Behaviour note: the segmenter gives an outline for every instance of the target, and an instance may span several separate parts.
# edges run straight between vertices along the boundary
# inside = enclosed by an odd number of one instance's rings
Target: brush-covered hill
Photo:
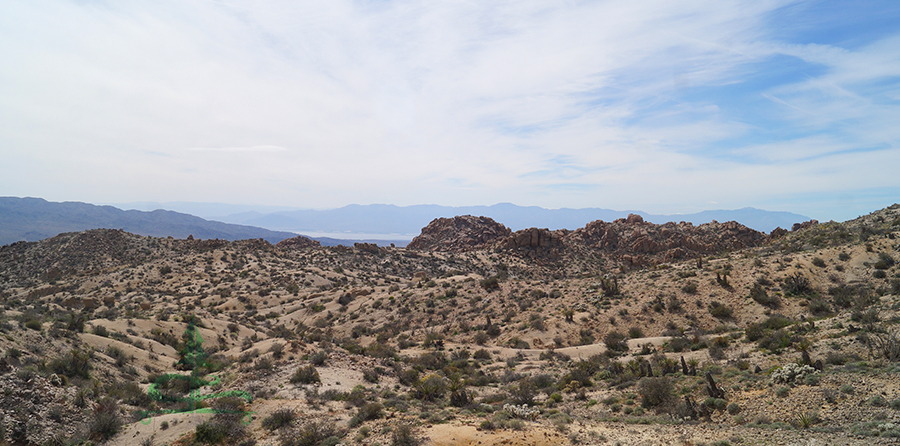
[[[900,435],[900,329],[900,205],[847,222],[798,225],[796,229],[765,235],[725,222],[703,227],[652,225],[636,219],[593,223],[575,231],[507,230],[497,222],[459,217],[456,228],[473,234],[431,231],[430,245],[409,249],[360,244],[349,247],[323,247],[301,238],[275,245],[265,241],[188,240],[140,236],[117,230],[94,230],[0,247],[0,330],[1,440],[14,444],[65,444],[87,441],[110,444],[312,444],[556,445],[561,444],[893,444]],[[466,249],[443,249],[445,240],[458,240]],[[481,224],[494,229],[494,236],[478,238]],[[557,248],[558,258],[529,254]],[[684,256],[668,255],[674,249],[686,249]],[[637,254],[648,261],[627,260]]]

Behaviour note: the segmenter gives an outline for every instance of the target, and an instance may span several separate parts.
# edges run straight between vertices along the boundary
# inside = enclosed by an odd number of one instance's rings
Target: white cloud
[[[868,167],[853,161],[892,158],[896,152],[858,152],[862,149],[896,147],[900,134],[897,123],[898,36],[889,35],[853,49],[815,42],[779,41],[771,22],[790,1],[644,2],[355,2],[235,1],[74,3],[60,0],[46,4],[10,3],[0,6],[0,58],[16,62],[0,66],[0,143],[7,161],[0,170],[0,188],[13,194],[93,201],[216,201],[327,207],[356,202],[483,204],[505,201],[554,207],[595,206],[687,212],[710,201],[754,207],[796,191],[829,193],[837,182],[851,188],[876,183],[890,188],[885,162]],[[753,83],[778,55],[815,68],[760,87]],[[775,132],[729,101],[752,103],[758,97],[761,116],[791,124]]]

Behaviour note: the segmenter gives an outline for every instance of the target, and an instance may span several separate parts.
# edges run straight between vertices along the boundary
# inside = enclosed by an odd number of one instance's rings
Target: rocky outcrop
[[[299,236],[287,239],[278,242],[275,246],[278,248],[293,249],[316,248],[321,246],[319,242],[303,236]]]
[[[449,218],[439,218],[432,221],[407,245],[407,249],[416,250],[426,250],[459,252],[482,247],[510,236],[512,232],[509,228],[487,217],[477,217],[468,215]]]
[[[563,239],[570,232],[567,230],[561,230],[551,231],[547,229],[530,228],[518,231],[499,241],[495,244],[497,248],[504,250],[517,252],[521,255],[534,259],[549,260],[558,260],[564,247]]]
[[[407,247],[416,250],[461,251],[482,248],[489,248],[508,252],[539,261],[559,261],[569,258],[598,258],[628,267],[640,267],[762,245],[767,239],[767,235],[733,221],[721,223],[715,221],[697,226],[686,222],[659,225],[647,222],[639,215],[632,214],[625,218],[606,223],[600,220],[589,223],[584,227],[573,231],[532,228],[512,232],[503,225],[485,217],[462,216],[433,220]]]
[[[633,214],[625,219],[618,219],[613,222],[595,221],[565,236],[562,241],[568,253],[599,253],[620,264],[639,267],[690,258],[761,245],[766,239],[766,235],[735,222],[720,223],[715,221],[697,226],[687,222],[675,223],[671,222],[660,225],[644,222],[640,216]]]
[[[819,224],[818,220],[809,220],[809,221],[798,223],[794,223],[791,229],[791,232],[794,232],[812,227],[813,227]]]

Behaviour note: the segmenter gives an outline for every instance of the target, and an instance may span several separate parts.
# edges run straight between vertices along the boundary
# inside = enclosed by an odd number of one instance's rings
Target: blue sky
[[[472,205],[503,202],[548,207],[632,209],[665,214],[748,207],[797,212],[822,220],[846,220],[900,201],[900,2],[890,1],[434,1],[275,1],[190,0],[126,1],[12,1],[0,3],[0,195],[92,202],[185,201],[333,208],[353,203]]]

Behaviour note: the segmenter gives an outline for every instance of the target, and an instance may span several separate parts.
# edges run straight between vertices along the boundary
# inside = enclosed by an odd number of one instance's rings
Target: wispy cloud
[[[899,186],[892,173],[900,141],[900,51],[900,34],[885,17],[900,16],[890,2],[872,2],[865,13],[844,14],[833,5],[785,0],[692,2],[471,2],[357,1],[301,2],[282,0],[185,2],[168,0],[142,5],[119,2],[58,2],[0,5],[0,57],[11,62],[0,67],[0,145],[4,151],[0,186],[6,193],[92,201],[175,201],[258,202],[319,208],[366,202],[466,204],[516,203],[560,207],[642,208],[654,212],[692,212],[714,201],[725,207],[774,207],[812,214],[833,205],[836,191],[857,195]],[[856,24],[855,34],[828,32],[830,27]]]

